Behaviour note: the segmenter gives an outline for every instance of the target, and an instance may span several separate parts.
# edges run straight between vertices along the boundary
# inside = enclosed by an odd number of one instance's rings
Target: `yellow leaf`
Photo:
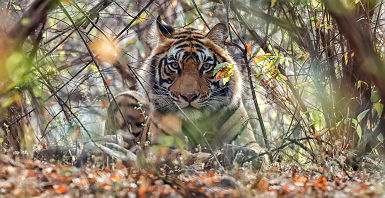
[[[348,63],[348,54],[349,53],[345,52],[344,57],[345,61],[345,65],[349,64]]]
[[[20,11],[21,9],[21,7],[15,4],[13,4],[14,9]]]
[[[132,44],[136,43],[137,40],[133,39],[128,41],[127,41],[124,46],[125,47]]]

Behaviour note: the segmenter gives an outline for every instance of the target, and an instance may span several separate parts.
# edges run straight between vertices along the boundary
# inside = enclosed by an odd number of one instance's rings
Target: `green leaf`
[[[357,118],[358,122],[361,122],[362,120],[366,115],[369,111],[369,109],[365,110],[358,115]]]
[[[381,132],[377,137],[378,141],[379,140],[382,144],[384,140],[384,138],[382,134]]]
[[[224,63],[221,63],[215,66],[213,76],[215,75],[221,70],[226,67],[230,65],[230,64],[226,62],[222,62]]]
[[[374,106],[377,112],[378,116],[381,116],[383,111],[383,105],[379,100],[378,102],[374,104]]]
[[[362,130],[360,125],[358,125],[356,129],[357,134],[359,138],[360,141],[362,137]]]
[[[278,56],[275,57],[271,60],[266,63],[265,66],[267,68],[271,69],[277,65],[279,64],[280,57]]]
[[[314,124],[315,129],[318,130],[320,130],[325,127],[324,126],[325,121],[322,113],[316,110],[312,110],[314,111],[311,111],[311,122],[313,126]]]
[[[375,90],[371,92],[371,94],[370,99],[372,103],[375,103],[379,101],[380,99],[380,97],[377,91],[375,91]]]
[[[22,18],[21,23],[21,24],[25,26],[29,24],[30,23],[30,19],[28,18]]]

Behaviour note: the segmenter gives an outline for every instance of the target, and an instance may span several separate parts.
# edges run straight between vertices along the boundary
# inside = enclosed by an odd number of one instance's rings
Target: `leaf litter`
[[[322,167],[315,170],[304,170],[295,165],[284,165],[275,163],[261,171],[239,168],[227,171],[223,173],[214,170],[196,169],[181,169],[176,171],[165,173],[160,172],[156,173],[127,167],[118,163],[112,168],[108,169],[87,168],[89,167],[78,168],[68,165],[57,165],[44,162],[27,160],[15,160],[5,155],[0,155],[0,196],[5,195],[20,197],[29,197],[33,196],[46,197],[74,197],[85,196],[108,197],[200,197],[380,197],[385,195],[384,178],[380,172],[369,173],[365,171],[350,172],[352,180],[348,178],[344,172],[334,170],[332,174]]]

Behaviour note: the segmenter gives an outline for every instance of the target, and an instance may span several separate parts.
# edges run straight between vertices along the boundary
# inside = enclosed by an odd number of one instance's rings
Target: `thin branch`
[[[204,23],[206,27],[210,30],[211,30],[211,29],[202,15],[198,7],[197,6],[196,2],[194,1],[196,0],[191,0],[192,4],[193,2],[194,7],[196,10],[201,19]]]
[[[130,29],[130,27],[140,16],[154,1],[155,0],[150,0],[145,6],[142,10],[140,10],[136,16],[129,22],[130,23],[118,33],[113,40],[114,41],[116,41],[129,27]]]

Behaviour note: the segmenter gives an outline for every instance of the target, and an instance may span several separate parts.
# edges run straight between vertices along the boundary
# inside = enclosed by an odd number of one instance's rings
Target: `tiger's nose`
[[[193,93],[188,93],[186,94],[180,94],[181,98],[188,102],[191,102],[195,100],[199,97],[199,94]]]

